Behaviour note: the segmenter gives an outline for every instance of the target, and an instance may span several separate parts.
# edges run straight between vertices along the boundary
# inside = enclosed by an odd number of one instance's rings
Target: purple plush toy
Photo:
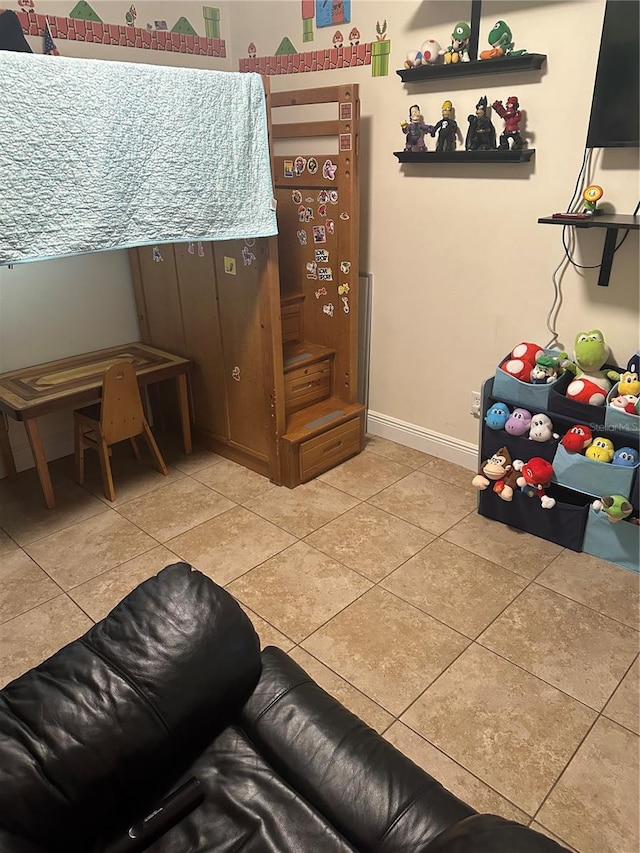
[[[521,436],[526,435],[529,430],[531,424],[532,416],[528,410],[521,408],[515,408],[506,423],[504,428],[507,433],[514,436]]]

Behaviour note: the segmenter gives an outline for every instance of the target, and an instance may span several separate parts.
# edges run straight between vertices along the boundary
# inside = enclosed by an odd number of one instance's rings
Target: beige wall
[[[396,435],[421,446],[436,434],[447,437],[442,450],[469,449],[477,440],[478,422],[469,415],[469,398],[506,352],[522,338],[545,344],[550,336],[544,325],[553,296],[551,274],[562,258],[561,228],[536,224],[538,217],[564,208],[571,196],[583,154],[605,0],[484,0],[479,44],[485,48],[487,32],[498,17],[508,20],[518,46],[549,56],[543,74],[507,74],[404,86],[395,72],[408,52],[432,36],[446,46],[454,23],[468,18],[471,3],[434,0],[420,2],[352,0],[352,21],[367,42],[375,39],[375,22],[387,19],[391,50],[389,77],[371,78],[371,67],[272,77],[273,90],[359,82],[362,107],[361,174],[362,197],[361,270],[374,274],[370,395],[370,409],[384,420],[406,425]],[[101,347],[131,339],[136,322],[125,255],[110,253],[80,262],[56,261],[9,271],[0,267],[0,370],[88,349],[87,336]],[[436,123],[443,99],[451,97],[462,129],[478,98],[486,93],[490,100],[517,95],[527,116],[525,128],[536,154],[531,165],[462,166],[436,165],[400,166],[391,153],[404,147],[400,124],[412,103],[419,103],[428,122]],[[619,361],[638,348],[638,232],[632,232],[615,258],[610,288],[597,288],[597,272],[569,270],[563,279],[564,302],[559,318],[560,339],[569,349],[576,331],[597,326],[604,330]],[[59,41],[61,54],[139,61],[188,62],[233,71],[252,40],[261,54],[272,54],[285,34],[301,50],[300,0],[233,0],[220,4],[222,36],[227,40],[227,59],[204,61],[182,55],[98,47]],[[632,213],[639,196],[636,150],[596,151],[591,179],[605,186],[605,202],[617,213]],[[202,4],[137,2],[138,22],[183,14],[196,20]],[[579,263],[594,264],[600,261],[604,233],[580,232],[575,253]],[[130,2],[94,3],[105,19],[122,19]],[[318,29],[309,49],[329,48],[334,29]],[[70,6],[57,1],[37,3],[40,12],[67,13]],[[32,312],[47,280],[52,284],[46,311]],[[14,333],[34,313],[23,336]],[[111,295],[111,311],[104,311],[105,292]],[[12,430],[15,445],[23,442],[22,433]],[[69,317],[83,321],[65,327]]]

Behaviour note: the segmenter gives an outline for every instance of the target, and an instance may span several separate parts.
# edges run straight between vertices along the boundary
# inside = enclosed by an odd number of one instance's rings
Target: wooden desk
[[[184,451],[187,455],[192,449],[187,388],[187,374],[192,364],[189,360],[141,343],[131,343],[0,374],[0,450],[9,478],[16,475],[15,463],[8,436],[6,415],[24,423],[40,480],[46,506],[52,509],[56,504],[49,471],[36,418],[55,411],[77,408],[100,399],[104,373],[115,361],[126,360],[133,362],[139,383],[144,385],[175,377],[177,385]]]

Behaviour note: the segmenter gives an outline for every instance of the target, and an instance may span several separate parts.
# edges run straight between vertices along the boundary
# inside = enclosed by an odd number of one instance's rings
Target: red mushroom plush
[[[526,342],[522,342],[513,349],[510,357],[501,364],[501,368],[511,376],[523,382],[531,382],[531,375],[535,365],[537,356],[544,355],[544,350],[536,344]]]

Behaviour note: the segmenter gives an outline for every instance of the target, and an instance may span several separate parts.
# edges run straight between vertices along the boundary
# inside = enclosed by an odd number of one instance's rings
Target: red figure
[[[491,105],[495,111],[505,122],[505,127],[499,141],[498,150],[509,150],[509,139],[513,139],[512,149],[519,150],[523,148],[524,143],[519,131],[519,127],[522,117],[519,107],[519,102],[517,97],[508,97],[506,107],[498,100]]]

